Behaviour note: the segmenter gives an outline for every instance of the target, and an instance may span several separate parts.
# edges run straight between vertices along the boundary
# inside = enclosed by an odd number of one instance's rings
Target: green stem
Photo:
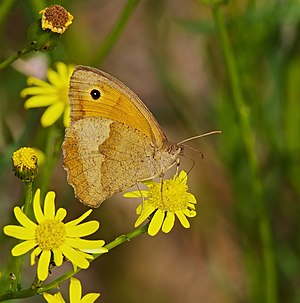
[[[16,52],[2,62],[0,64],[0,70],[4,69],[5,68],[10,64],[16,60],[22,57],[33,50],[32,46],[29,45],[23,49]]]
[[[22,298],[31,297],[37,294],[41,294],[54,288],[58,288],[60,284],[76,274],[78,272],[82,269],[78,268],[77,271],[71,270],[67,272],[63,275],[55,280],[39,288],[33,288],[31,287],[27,289],[19,291],[11,292],[7,292],[1,295],[0,296],[0,302],[5,301],[11,299],[18,299]],[[111,242],[104,246],[106,249],[110,250],[143,234],[147,232],[149,223],[141,227],[137,228],[131,232],[125,235],[121,235]],[[91,262],[101,256],[103,254],[96,254]]]
[[[13,263],[12,267],[13,269],[13,273],[15,276],[15,280],[12,281],[12,290],[15,291],[19,289],[20,277],[22,261],[22,256],[18,256],[13,259]],[[23,210],[26,215],[28,215],[30,213],[32,204],[32,182],[26,182],[25,185],[25,195],[24,210]]]
[[[128,0],[117,21],[114,25],[111,31],[101,45],[99,49],[96,53],[97,54],[93,60],[92,61],[92,65],[97,66],[99,66],[102,62],[105,57],[109,52],[116,42],[130,17],[137,6],[140,0]]]
[[[233,51],[230,44],[227,30],[225,23],[223,14],[219,6],[215,6],[213,10],[214,19],[218,32],[228,71],[234,103],[238,116],[241,134],[246,153],[252,180],[252,187],[259,217],[259,233],[261,240],[263,252],[264,280],[266,285],[261,285],[262,289],[265,293],[265,297],[263,301],[267,303],[277,303],[277,277],[274,254],[272,248],[272,234],[264,200],[261,179],[259,175],[259,166],[256,154],[255,141],[250,121],[250,110],[246,104],[242,92],[241,84]]]

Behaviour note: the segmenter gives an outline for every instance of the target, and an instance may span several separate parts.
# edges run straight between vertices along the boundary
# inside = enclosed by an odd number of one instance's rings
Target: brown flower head
[[[63,7],[59,5],[52,5],[40,11],[39,13],[42,14],[41,23],[43,31],[44,30],[49,29],[53,32],[61,34],[65,32],[65,31],[72,22],[73,18],[73,16]]]

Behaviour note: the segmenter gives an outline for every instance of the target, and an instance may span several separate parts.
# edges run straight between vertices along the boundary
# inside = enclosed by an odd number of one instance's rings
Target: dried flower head
[[[65,32],[65,31],[72,22],[73,18],[73,16],[63,7],[59,5],[52,5],[40,11],[39,13],[42,14],[41,22],[42,28],[43,30],[48,29],[49,29],[53,32],[61,34]]]

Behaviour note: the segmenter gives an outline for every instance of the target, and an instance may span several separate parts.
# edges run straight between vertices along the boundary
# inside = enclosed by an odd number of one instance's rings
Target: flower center
[[[21,171],[22,170],[25,168],[29,169],[33,169],[36,168],[37,162],[37,158],[35,150],[32,148],[26,147],[22,147],[24,148],[21,148],[15,152],[14,152],[12,157],[13,165],[16,167],[20,167]]]
[[[186,209],[189,203],[189,199],[187,191],[187,186],[184,182],[180,182],[179,177],[174,177],[176,178],[170,180],[166,180],[162,183],[155,183],[149,187],[149,198],[148,202],[152,201],[151,202],[155,208],[164,210],[165,211],[175,212],[181,210]]]
[[[73,18],[73,16],[63,7],[59,5],[52,5],[39,12],[42,14],[42,30],[49,29],[53,32],[59,33],[62,34],[68,27],[72,22]]]
[[[65,242],[66,238],[66,232],[64,224],[59,220],[57,219],[47,219],[41,223],[37,226],[36,233],[36,239],[38,244],[42,251],[43,250],[51,250],[59,247]]]

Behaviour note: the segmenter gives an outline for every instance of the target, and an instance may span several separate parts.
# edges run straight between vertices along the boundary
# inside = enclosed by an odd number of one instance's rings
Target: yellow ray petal
[[[67,213],[66,209],[62,208],[59,208],[56,213],[55,218],[56,219],[60,220],[61,221],[64,219]]]
[[[54,257],[54,261],[56,265],[57,266],[61,266],[63,262],[63,256],[61,251],[58,247],[57,249],[52,249],[52,250]]]
[[[66,244],[64,244],[60,246],[62,252],[65,256],[68,259],[75,265],[81,268],[85,268],[84,269],[88,268],[90,263],[84,258],[80,251],[78,251],[74,249],[68,245]]]
[[[63,113],[65,107],[65,103],[63,102],[58,102],[54,104],[53,104],[45,110],[45,111],[41,118],[41,123],[43,127],[47,127],[55,123]]]
[[[51,255],[51,251],[42,251],[41,255],[40,256],[37,268],[37,275],[39,279],[39,280],[44,281],[48,277],[49,271],[49,266]]]
[[[64,112],[63,123],[65,127],[68,127],[70,123],[70,107],[71,106],[67,105]]]
[[[26,228],[19,226],[12,225],[8,225],[4,227],[4,233],[9,236],[22,240],[31,240],[35,239],[35,228]]]
[[[24,104],[24,108],[27,109],[32,108],[43,107],[48,106],[59,101],[58,96],[55,94],[51,95],[47,95],[43,96],[39,95],[35,95],[27,99]]]
[[[105,243],[105,241],[103,240],[89,240],[77,238],[67,238],[66,240],[66,244],[70,245],[71,247],[79,249],[85,251],[89,249],[93,249],[102,248]]]
[[[58,293],[57,293],[53,295],[47,293],[43,293],[44,299],[49,303],[65,303],[65,302],[60,292]]]
[[[144,197],[144,198],[148,197],[148,191],[146,190],[143,190],[139,191],[134,191],[128,192],[123,194],[124,197],[129,198],[129,197],[132,198],[139,198]]]
[[[149,206],[145,206],[144,209],[143,209],[141,214],[136,221],[134,225],[136,227],[140,225],[142,223],[148,218],[150,214],[152,214],[155,209],[152,205],[147,205]]]
[[[70,302],[81,302],[82,290],[81,284],[79,280],[74,278],[71,278],[70,281],[70,285],[69,292]]]
[[[18,256],[22,255],[26,253],[38,244],[36,242],[35,240],[29,240],[18,244],[12,248],[11,252],[13,256]]]
[[[188,228],[190,227],[190,224],[186,217],[182,211],[178,211],[175,213],[183,227]]]
[[[42,251],[40,247],[36,247],[31,254],[30,258],[30,262],[31,266],[35,264],[35,259],[41,252]]]
[[[173,212],[167,212],[167,214],[162,226],[162,231],[166,233],[170,232],[174,225],[175,220],[175,216]]]
[[[88,293],[90,294],[86,294],[81,300],[80,303],[94,303],[100,295],[100,293]]]
[[[34,214],[37,221],[39,223],[43,222],[45,219],[44,215],[41,208],[40,201],[40,189],[37,189],[37,190],[34,197],[33,204]]]
[[[78,218],[68,222],[65,225],[66,229],[72,226],[74,226],[78,224],[82,221],[89,216],[92,211],[92,209],[91,209],[87,211],[82,215]]]
[[[81,237],[89,235],[97,231],[100,225],[98,221],[93,220],[93,221],[86,222],[76,226],[66,227],[66,233],[68,237]]]
[[[44,213],[45,219],[53,219],[55,215],[55,192],[53,191],[49,191],[46,195],[44,203]]]
[[[15,207],[14,209],[14,213],[16,218],[21,225],[29,229],[35,229],[37,225],[27,217],[19,207]]]
[[[161,227],[165,216],[165,212],[158,208],[154,215],[152,219],[151,220],[148,230],[148,234],[151,236],[152,236],[156,235],[159,231]]]
[[[33,95],[44,95],[57,94],[57,90],[53,86],[47,87],[39,87],[33,86],[35,87],[28,87],[23,89],[20,94],[23,99],[25,97],[29,95],[35,96]]]

